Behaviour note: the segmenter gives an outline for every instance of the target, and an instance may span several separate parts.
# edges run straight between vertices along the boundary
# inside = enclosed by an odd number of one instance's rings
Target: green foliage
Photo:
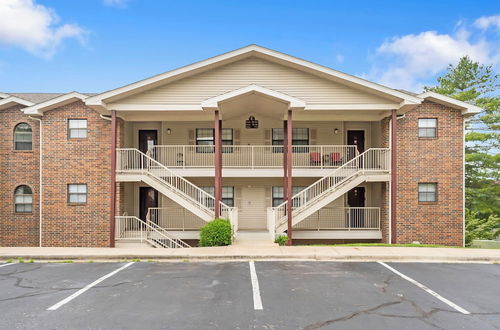
[[[476,213],[466,210],[466,233],[465,237],[466,245],[469,246],[474,239],[482,239],[491,240],[495,238],[500,235],[500,217],[493,215],[489,215],[488,218],[482,218],[478,217]]]
[[[437,79],[439,85],[432,87],[426,87],[425,91],[433,91],[480,107],[485,110],[466,121],[466,150],[465,163],[466,185],[466,206],[467,210],[466,217],[466,240],[469,245],[472,239],[488,239],[493,235],[491,230],[498,221],[500,210],[500,161],[500,85],[499,81],[500,75],[495,73],[491,65],[486,66],[472,60],[467,56],[463,56],[456,66],[450,65],[446,73]]]
[[[280,246],[284,246],[286,245],[288,241],[288,237],[284,235],[279,235],[281,236],[276,237],[274,241],[274,243],[276,243],[280,245]]]
[[[225,219],[215,219],[208,223],[203,227],[201,228],[199,246],[205,247],[216,246],[226,246],[232,243],[233,234],[230,222]]]

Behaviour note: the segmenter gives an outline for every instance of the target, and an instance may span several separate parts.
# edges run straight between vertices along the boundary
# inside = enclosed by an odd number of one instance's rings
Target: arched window
[[[18,213],[31,213],[32,211],[32,205],[33,201],[32,192],[31,188],[25,185],[19,185],[15,190],[14,194],[15,212]]]
[[[32,129],[30,125],[26,123],[20,123],[15,127],[14,132],[14,149],[17,150],[32,150]]]

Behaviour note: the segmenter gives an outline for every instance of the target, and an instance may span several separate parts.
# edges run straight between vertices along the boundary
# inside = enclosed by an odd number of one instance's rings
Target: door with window
[[[149,150],[154,146],[157,145],[158,139],[158,134],[157,130],[139,130],[139,150],[144,153],[145,153]]]
[[[153,208],[158,207],[158,191],[153,188],[149,187],[140,187],[140,191],[139,196],[140,200],[139,207],[139,218],[144,221],[146,221],[146,216],[149,208]]]
[[[365,216],[364,212],[365,202],[365,187],[357,187],[350,190],[347,194],[347,203],[350,208],[348,214],[348,219],[351,228],[363,228],[365,225]]]

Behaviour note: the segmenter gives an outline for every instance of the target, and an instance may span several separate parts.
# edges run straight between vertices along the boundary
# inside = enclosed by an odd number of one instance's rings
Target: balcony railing
[[[222,148],[222,166],[226,168],[249,168],[253,169],[264,168],[283,168],[283,147],[278,145],[224,145]],[[318,169],[329,168],[335,168],[341,166],[358,155],[357,147],[353,145],[294,145],[292,148],[292,166],[295,168],[314,168]],[[175,168],[207,168],[214,167],[214,146],[192,145],[159,145],[151,148],[148,152],[151,157],[168,167]]]
[[[320,209],[293,227],[296,230],[375,230],[380,230],[380,207],[344,207],[334,208],[326,207],[321,209]]]

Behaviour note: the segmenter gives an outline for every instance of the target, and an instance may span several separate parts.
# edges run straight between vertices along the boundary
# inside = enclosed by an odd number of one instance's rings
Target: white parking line
[[[135,262],[130,262],[106,275],[105,275],[84,287],[68,297],[64,299],[52,306],[47,309],[51,311],[56,310],[60,307],[69,302],[80,295],[101,282],[133,264]]]
[[[383,262],[378,261],[378,263],[383,266],[385,267],[406,280],[419,287],[425,291],[456,310],[463,314],[470,314],[470,312],[459,306],[447,299],[443,297],[434,291],[430,289],[424,285],[407,276],[388,265]]]
[[[249,261],[251,280],[253,292],[254,311],[255,310],[263,310],[262,300],[261,300],[259,284],[256,272],[254,263],[253,261]]]
[[[0,264],[0,268],[3,267],[15,264],[13,263],[7,263],[5,264]]]

